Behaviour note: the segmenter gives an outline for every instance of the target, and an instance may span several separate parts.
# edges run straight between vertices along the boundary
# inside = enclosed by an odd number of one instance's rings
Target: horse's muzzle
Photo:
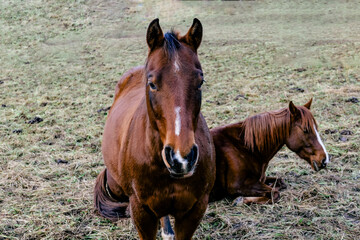
[[[320,171],[321,169],[326,168],[327,164],[326,162],[326,158],[325,158],[321,161],[321,165],[318,165],[316,161],[313,161],[314,170],[316,171]]]
[[[177,178],[189,177],[193,174],[199,155],[199,151],[197,146],[198,145],[194,144],[190,151],[186,156],[182,156],[178,150],[175,152],[171,146],[167,145],[163,150],[163,157],[168,170],[169,170],[171,176]]]

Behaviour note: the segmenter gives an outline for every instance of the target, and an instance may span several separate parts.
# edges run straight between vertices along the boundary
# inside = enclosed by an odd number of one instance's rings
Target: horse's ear
[[[146,38],[150,51],[154,51],[153,50],[162,46],[163,46],[164,42],[164,36],[161,28],[159,24],[159,18],[155,19],[150,23],[148,28],[147,30],[147,34]]]
[[[188,44],[192,49],[196,52],[201,43],[203,30],[201,22],[196,18],[194,18],[192,26],[191,26],[186,35],[181,38],[181,40]]]
[[[310,110],[310,109],[312,102],[312,98],[303,106],[305,107]]]
[[[293,119],[297,119],[301,114],[299,109],[294,105],[292,101],[291,100],[289,104],[289,108],[291,115],[291,116]]]

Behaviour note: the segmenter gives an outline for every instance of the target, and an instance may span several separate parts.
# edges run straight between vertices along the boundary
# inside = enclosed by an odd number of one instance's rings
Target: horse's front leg
[[[206,210],[208,201],[208,200],[203,199],[205,200],[199,201],[195,204],[191,210],[184,215],[180,217],[175,217],[175,239],[178,240],[190,240],[201,221],[202,218]]]
[[[278,190],[279,189],[273,188],[259,181],[242,185],[242,189],[238,189],[238,195],[244,196],[246,197],[241,197],[236,199],[235,202],[236,204],[240,202],[241,201],[246,204],[256,203],[260,204],[264,204],[266,203],[270,204],[278,202],[280,198],[280,194]]]
[[[149,239],[150,240],[155,240],[156,238],[157,229],[158,225],[158,219],[152,211],[146,206],[140,203],[136,196],[135,197],[134,195],[130,197],[130,204],[131,216],[138,232],[140,237],[140,239],[145,240]]]
[[[287,184],[285,182],[282,178],[274,177],[266,177],[265,182],[265,184],[270,186],[272,187],[276,187],[279,191],[283,190],[287,188]]]

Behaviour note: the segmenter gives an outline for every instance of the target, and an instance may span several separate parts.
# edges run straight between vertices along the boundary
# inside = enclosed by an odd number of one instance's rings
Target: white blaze
[[[176,59],[174,62],[175,72],[178,72],[179,71],[179,67],[178,62]]]
[[[322,147],[326,155],[326,159],[325,163],[328,164],[329,162],[329,157],[325,147],[322,141],[316,128],[314,124],[314,127],[317,138],[318,141]]]
[[[176,136],[179,136],[181,129],[181,121],[180,112],[181,108],[180,107],[176,107],[175,110],[176,117],[175,122],[175,132]]]
[[[178,59],[178,55],[176,54],[174,58],[174,62],[173,65],[174,63],[175,72],[178,72],[180,68],[179,66]]]

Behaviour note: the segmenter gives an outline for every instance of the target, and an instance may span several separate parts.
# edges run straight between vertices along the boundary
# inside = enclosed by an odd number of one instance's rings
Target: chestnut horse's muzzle
[[[326,168],[327,164],[326,159],[325,157],[321,162],[321,164],[319,167],[316,161],[313,161],[314,170],[316,171],[320,171],[321,169]]]
[[[199,155],[198,145],[194,144],[190,151],[186,156],[182,156],[178,150],[175,152],[173,148],[171,146],[167,145],[163,150],[163,159],[169,171],[171,176],[177,178],[182,178],[191,176],[193,174]]]

